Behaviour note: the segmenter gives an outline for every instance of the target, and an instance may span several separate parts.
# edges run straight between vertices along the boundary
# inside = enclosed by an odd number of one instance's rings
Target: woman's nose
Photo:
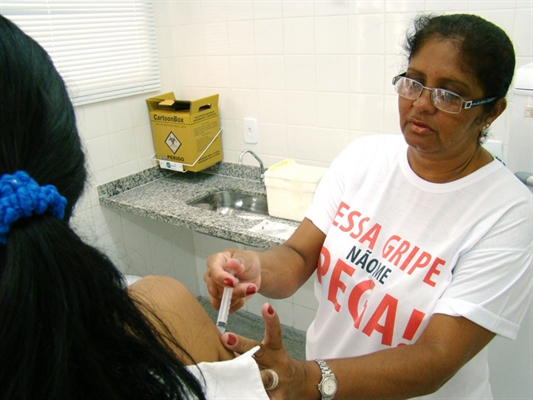
[[[413,106],[417,108],[422,111],[425,111],[432,112],[436,111],[436,107],[434,105],[431,98],[432,91],[426,88],[423,88],[422,92],[419,97],[415,100],[413,102]]]

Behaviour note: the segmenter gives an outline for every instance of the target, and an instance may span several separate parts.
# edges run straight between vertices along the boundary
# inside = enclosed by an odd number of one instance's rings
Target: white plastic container
[[[325,168],[302,165],[291,159],[286,159],[270,167],[265,173],[265,183],[267,191],[267,198],[269,213],[271,216],[298,221],[302,221],[308,208],[312,201],[317,186],[327,169]]]

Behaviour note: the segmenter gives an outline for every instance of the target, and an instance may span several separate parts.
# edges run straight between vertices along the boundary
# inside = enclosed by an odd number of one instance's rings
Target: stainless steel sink
[[[227,215],[233,215],[245,219],[256,220],[263,219],[269,215],[266,195],[252,195],[226,190],[212,193],[191,202],[191,206],[216,212]]]

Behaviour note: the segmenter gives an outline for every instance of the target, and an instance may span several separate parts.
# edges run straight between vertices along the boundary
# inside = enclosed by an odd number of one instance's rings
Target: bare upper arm
[[[283,245],[292,249],[301,259],[303,272],[302,277],[303,278],[302,285],[316,269],[320,255],[326,235],[319,229],[315,226],[311,220],[305,218],[294,233]]]
[[[196,362],[206,361],[210,362],[230,359],[234,357],[232,353],[224,348],[220,340],[221,335],[207,313],[189,290],[180,282],[172,278],[161,276],[146,276],[129,287],[129,293],[137,302],[146,306],[158,317],[141,308],[159,331],[165,336],[168,331]],[[168,341],[168,345],[172,348],[178,357],[186,364],[190,364],[190,361],[172,341]],[[166,330],[161,324],[165,324]]]
[[[432,350],[437,370],[440,371],[444,383],[477,354],[494,338],[495,334],[466,318],[462,317],[457,317],[441,314],[435,314],[422,334],[415,344],[417,346],[429,346]]]
[[[260,259],[261,271],[261,284],[260,293],[270,298],[285,298],[290,296],[307,281],[314,271],[316,269],[325,236],[309,219],[305,218],[290,238],[284,244],[269,249],[263,252],[257,253]]]

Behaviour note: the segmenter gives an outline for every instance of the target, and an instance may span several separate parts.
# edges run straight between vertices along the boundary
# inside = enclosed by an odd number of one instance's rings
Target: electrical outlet
[[[253,144],[258,143],[259,135],[258,129],[257,120],[253,118],[244,118],[243,123],[243,132],[244,142]]]
[[[533,117],[533,106],[526,106],[525,109],[525,117]]]

